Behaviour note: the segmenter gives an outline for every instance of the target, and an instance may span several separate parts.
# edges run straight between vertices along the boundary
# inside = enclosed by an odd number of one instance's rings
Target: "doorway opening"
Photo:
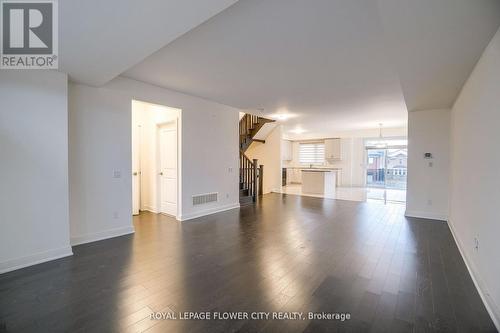
[[[181,146],[180,133],[181,111],[180,109],[134,100],[132,105],[132,215],[139,215],[141,211],[164,214],[179,218],[181,209],[180,194],[180,172],[181,168],[180,151]]]
[[[380,140],[372,141],[368,140],[365,142],[366,156],[366,175],[367,199],[382,200],[385,202],[393,202],[404,203],[406,199],[407,171],[407,160],[408,152],[406,139],[389,139],[382,142]]]

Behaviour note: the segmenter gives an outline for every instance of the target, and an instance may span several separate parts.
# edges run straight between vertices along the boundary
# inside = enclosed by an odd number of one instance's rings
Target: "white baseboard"
[[[452,223],[448,222],[448,225],[451,231],[453,237],[470,275],[477,290],[492,320],[498,331],[500,331],[500,307],[496,303],[491,297],[490,294],[482,281],[479,276],[474,273],[476,271],[475,267],[465,254],[464,248],[457,235]]]
[[[405,216],[410,217],[420,218],[438,220],[444,221],[448,221],[448,217],[446,214],[432,213],[420,211],[405,210]]]
[[[26,267],[38,264],[57,259],[73,255],[72,248],[69,246],[41,252],[37,253],[31,255],[5,261],[0,263],[0,274],[12,271]]]
[[[217,213],[233,209],[236,209],[240,207],[240,203],[234,203],[236,204],[232,204],[223,206],[214,207],[192,213],[180,215],[178,219],[178,220],[182,221],[186,221],[192,219],[200,217]]]
[[[160,213],[158,209],[155,208],[157,207],[147,206],[143,206],[145,207],[141,208],[141,211],[148,211],[156,214]]]
[[[133,226],[127,226],[129,227],[124,227],[112,229],[107,230],[91,234],[88,234],[79,236],[71,237],[71,245],[74,246],[78,245],[97,241],[116,237],[125,235],[130,234],[135,232]]]

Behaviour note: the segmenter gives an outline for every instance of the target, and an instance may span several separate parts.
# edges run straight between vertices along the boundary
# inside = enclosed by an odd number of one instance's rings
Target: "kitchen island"
[[[333,195],[335,194],[336,180],[336,171],[332,170],[324,169],[301,169],[302,177],[302,192],[305,193],[314,194]]]

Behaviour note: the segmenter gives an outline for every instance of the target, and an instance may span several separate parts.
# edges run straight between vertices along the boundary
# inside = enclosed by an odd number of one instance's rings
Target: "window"
[[[325,148],[324,143],[301,143],[299,147],[299,160],[300,164],[323,164],[325,160]]]

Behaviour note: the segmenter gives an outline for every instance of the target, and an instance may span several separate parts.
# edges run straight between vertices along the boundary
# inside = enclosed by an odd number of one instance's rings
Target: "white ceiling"
[[[310,131],[325,131],[375,127],[381,122],[390,127],[406,125],[406,111],[397,73],[386,56],[377,4],[369,1],[348,1],[318,0],[313,1],[267,0],[248,1],[240,1],[220,14],[168,45],[125,73],[129,77],[172,89],[203,97],[243,109],[254,109],[263,108],[266,114],[285,111],[298,115],[285,123],[287,130],[299,125]]]
[[[485,48],[499,27],[500,21],[500,0],[378,0],[380,11],[390,55],[399,74],[404,95],[408,110],[450,108]]]
[[[61,66],[74,80],[97,85],[107,82],[118,74],[240,108],[254,110],[263,108],[266,115],[284,112],[296,116],[284,122],[286,132],[301,127],[307,134],[375,128],[381,123],[386,127],[406,126],[407,110],[450,107],[477,60],[500,24],[500,0],[309,0],[204,0],[151,0],[147,2],[110,0],[106,1],[89,0],[83,1],[60,1],[61,21]],[[85,21],[80,17],[93,17]]]
[[[130,0],[61,0],[59,4],[59,66],[62,71],[68,73],[72,80],[92,85],[102,85],[154,52],[226,8],[238,0],[150,0],[146,1]]]

